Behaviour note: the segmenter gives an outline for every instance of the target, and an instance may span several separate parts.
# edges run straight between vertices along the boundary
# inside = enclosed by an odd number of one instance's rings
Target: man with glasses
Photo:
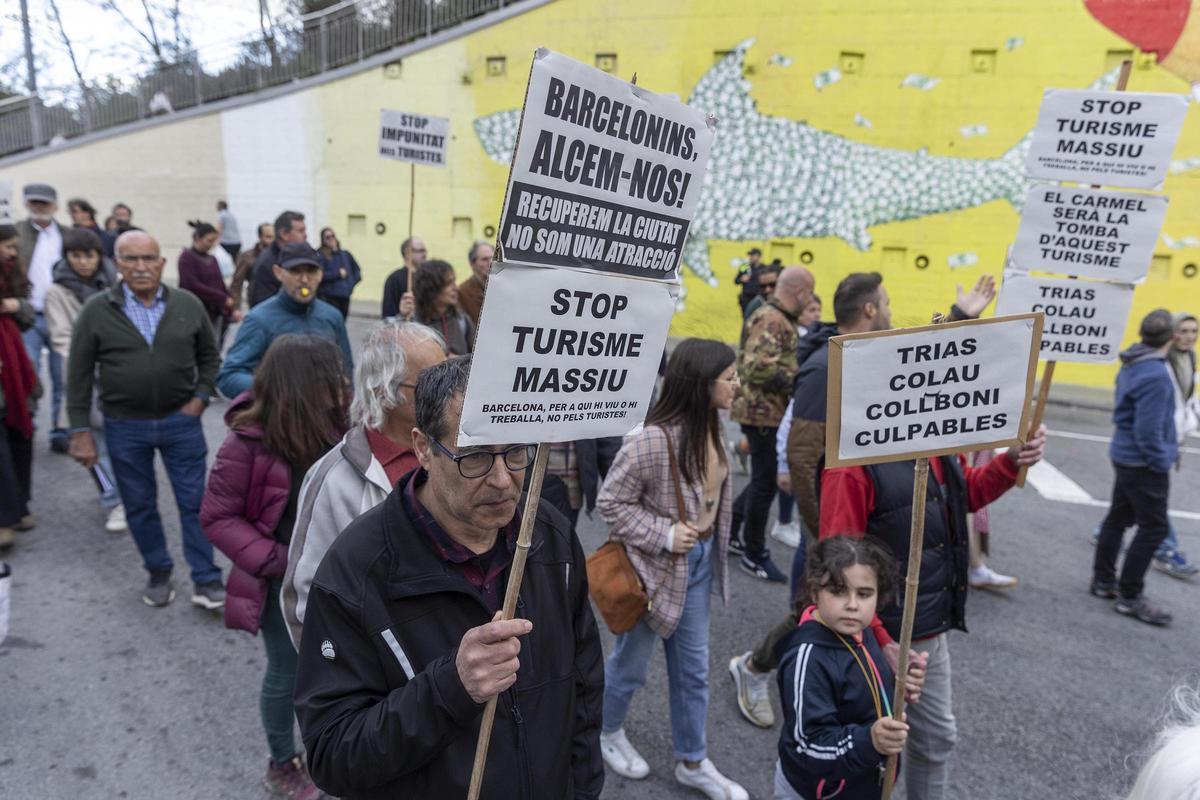
[[[413,444],[421,467],[405,476],[385,501],[355,520],[332,545],[312,580],[299,650],[295,695],[296,709],[314,782],[329,794],[345,797],[466,797],[484,703],[500,695],[482,790],[482,797],[598,798],[604,775],[599,746],[603,670],[600,643],[588,596],[585,557],[568,521],[545,501],[539,505],[515,620],[498,620],[523,511],[520,503],[524,473],[533,462],[535,447],[524,443],[460,449],[454,446],[471,359],[458,357],[426,369],[417,382]]]
[[[758,280],[759,294],[749,301],[743,312],[743,319],[746,320],[774,294],[779,275],[783,268],[780,264],[774,263],[762,268]]]
[[[392,272],[385,281],[381,306],[381,315],[383,319],[398,317],[408,320],[412,319],[415,309],[414,298],[410,288],[415,280],[417,268],[428,259],[428,250],[424,240],[411,236],[402,242],[401,247],[403,265]]]
[[[438,332],[417,323],[382,323],[367,339],[360,353],[354,376],[354,398],[349,411],[353,425],[340,442],[310,468],[298,499],[298,513],[292,536],[282,590],[282,609],[294,646],[299,646],[307,599],[314,573],[334,540],[355,518],[384,500],[403,476],[420,466],[411,436],[415,425],[414,394],[418,375],[425,369],[446,359],[446,346]]]
[[[70,454],[89,470],[98,461],[90,423],[94,377],[98,368],[100,401],[110,457],[131,532],[150,577],[142,599],[154,608],[168,605],[176,596],[170,578],[173,566],[158,510],[154,456],[157,449],[170,480],[180,518],[185,558],[192,572],[193,603],[210,611],[223,608],[225,597],[220,571],[213,561],[213,548],[201,531],[198,515],[205,485],[206,445],[200,418],[215,392],[214,381],[220,362],[207,312],[195,296],[183,289],[169,289],[160,282],[164,263],[157,240],[140,230],[123,233],[116,242],[117,265],[123,280],[115,287],[88,299],[75,322],[68,361],[67,408],[70,427]]]

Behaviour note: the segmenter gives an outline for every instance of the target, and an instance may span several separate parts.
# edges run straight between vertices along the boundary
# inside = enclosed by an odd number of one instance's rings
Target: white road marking
[[[1047,461],[1043,460],[1029,469],[1027,475],[1028,482],[1043,497],[1049,500],[1093,507],[1107,508],[1110,503],[1106,500],[1099,500],[1091,496],[1085,489]],[[1176,518],[1200,521],[1200,512],[1177,510],[1170,510],[1169,514]]]
[[[1047,430],[1048,435],[1071,439],[1107,444],[1111,442],[1111,437],[1069,431],[1057,430]],[[1179,452],[1190,454],[1200,454],[1200,448],[1181,446]]]

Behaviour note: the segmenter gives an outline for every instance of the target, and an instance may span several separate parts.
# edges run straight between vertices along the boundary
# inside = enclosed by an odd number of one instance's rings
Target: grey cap
[[[321,269],[322,265],[319,253],[305,242],[288,243],[281,249],[278,264],[285,269],[290,270],[303,265],[312,265]]]
[[[57,203],[57,192],[53,187],[47,184],[36,183],[24,186],[23,191],[23,196],[25,201],[37,201],[49,203]]]

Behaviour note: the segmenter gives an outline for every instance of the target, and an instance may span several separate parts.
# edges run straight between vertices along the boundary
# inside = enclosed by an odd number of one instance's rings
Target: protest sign
[[[15,211],[13,204],[13,184],[11,180],[0,180],[0,224],[14,224],[16,220]]]
[[[1117,357],[1133,299],[1134,287],[1128,284],[1037,277],[1011,271],[1005,275],[996,310],[997,316],[1026,312],[1041,312],[1045,315],[1040,346],[1040,358],[1050,360],[1083,363],[1109,363]]]
[[[533,62],[500,228],[501,261],[532,266],[568,266],[648,278],[675,280],[690,221],[696,209],[712,143],[715,121],[670,97],[654,93],[556,53],[539,48]]]
[[[498,264],[489,278],[457,442],[459,447],[522,442],[554,442],[623,435],[637,428],[645,418],[675,305],[670,286],[655,282],[565,270],[549,270]]]
[[[1027,157],[1027,175],[1032,178],[1134,188],[1156,188],[1163,181],[1187,111],[1187,101],[1184,95],[1056,89],[1047,89],[1044,95]]]
[[[1012,267],[1023,271],[1038,270],[1131,283],[1144,279],[1152,260],[1155,246],[1166,215],[1168,200],[1165,196],[1058,186],[1035,185],[1028,190],[1011,256]]]
[[[379,153],[381,157],[404,162],[434,166],[445,166],[449,133],[449,120],[445,118],[384,109],[381,113],[381,121],[379,141]]]
[[[1019,444],[1024,438],[1043,322],[1042,314],[1025,314],[914,328],[838,336],[831,339],[826,454],[828,466],[836,467],[920,458]]]

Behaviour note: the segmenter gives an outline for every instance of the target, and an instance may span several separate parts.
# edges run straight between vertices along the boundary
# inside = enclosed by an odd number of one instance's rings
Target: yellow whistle
[[[311,294],[310,290],[306,287],[301,287],[300,292],[303,297],[307,297]]]

